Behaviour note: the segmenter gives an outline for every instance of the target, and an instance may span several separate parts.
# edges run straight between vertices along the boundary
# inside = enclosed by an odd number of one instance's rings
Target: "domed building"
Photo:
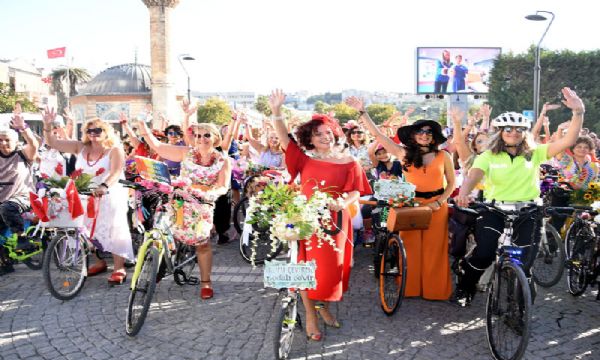
[[[152,103],[151,98],[151,66],[130,63],[110,67],[103,71],[86,84],[84,88],[80,90],[78,95],[71,98],[71,109],[79,125],[96,117],[116,124],[118,129],[118,119],[121,112],[125,113],[130,120],[134,119],[137,115],[146,111],[147,106]]]

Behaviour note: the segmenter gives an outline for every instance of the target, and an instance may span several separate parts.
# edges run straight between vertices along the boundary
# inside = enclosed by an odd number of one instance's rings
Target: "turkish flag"
[[[48,222],[49,220],[47,215],[48,203],[48,198],[46,197],[40,199],[36,193],[30,192],[30,201],[32,210],[37,217],[43,222]]]
[[[56,58],[65,57],[66,49],[66,47],[60,47],[62,48],[58,48],[47,50],[47,55],[49,59]]]
[[[65,189],[69,212],[74,219],[84,214],[84,209],[79,196],[77,189],[73,180],[69,180],[69,181]]]

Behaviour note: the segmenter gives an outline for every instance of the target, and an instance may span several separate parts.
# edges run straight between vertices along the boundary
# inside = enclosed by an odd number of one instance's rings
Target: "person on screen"
[[[449,79],[449,71],[453,64],[450,60],[450,52],[447,50],[443,50],[442,55],[442,60],[437,60],[436,76],[434,84],[434,93],[438,94],[441,93],[446,93],[448,85]]]
[[[466,87],[466,82],[465,80],[468,73],[468,69],[462,62],[462,55],[458,54],[455,58],[456,63],[453,68],[454,72],[453,81],[453,92],[464,91]]]

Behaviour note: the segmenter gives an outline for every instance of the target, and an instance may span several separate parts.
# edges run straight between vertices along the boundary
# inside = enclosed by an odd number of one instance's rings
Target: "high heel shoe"
[[[102,260],[103,261],[97,261],[95,264],[88,268],[87,272],[87,276],[89,277],[97,275],[106,271],[107,271],[107,265],[106,261]]]
[[[108,283],[112,285],[119,285],[123,284],[126,279],[127,275],[126,272],[122,271],[114,271],[108,279]]]
[[[323,321],[325,325],[326,326],[331,327],[337,329],[341,328],[341,324],[338,320],[334,318],[332,321],[328,322],[325,318],[321,313],[322,310],[327,310],[323,307],[318,307],[317,310],[317,314]]]
[[[306,335],[308,341],[313,341],[318,342],[322,341],[323,337],[323,334],[321,333],[311,333]]]
[[[211,285],[211,281],[210,280],[208,281],[199,281],[203,284],[209,284],[209,286],[207,287],[201,287],[200,294],[201,299],[206,300],[206,299],[210,299],[213,297],[214,293],[214,292]]]

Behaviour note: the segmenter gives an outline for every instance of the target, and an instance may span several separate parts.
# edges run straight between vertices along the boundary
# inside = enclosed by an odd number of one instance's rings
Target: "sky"
[[[524,17],[538,10],[552,11],[556,17],[542,44],[543,48],[553,50],[596,50],[600,48],[597,14],[600,7],[595,1],[571,0],[440,1],[380,0],[182,0],[172,12],[171,45],[172,71],[178,92],[186,91],[186,76],[176,57],[181,54],[190,54],[197,60],[185,62],[191,78],[192,91],[253,91],[263,94],[276,87],[289,92],[304,90],[314,93],[347,89],[374,91],[415,92],[415,55],[417,46],[455,47],[470,46],[501,47],[503,52],[523,53],[540,39],[548,22],[527,21]],[[67,46],[67,56],[75,67],[83,67],[96,74],[110,66],[134,62],[136,52],[139,63],[150,64],[150,35],[148,10],[141,0],[0,0],[0,59],[11,59],[19,57],[34,60],[37,66],[49,69],[64,64],[64,59],[47,60],[46,49]]]

